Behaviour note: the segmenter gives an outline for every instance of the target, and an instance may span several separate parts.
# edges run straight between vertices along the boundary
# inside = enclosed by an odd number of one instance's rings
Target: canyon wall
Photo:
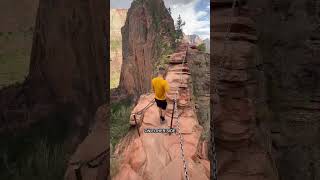
[[[189,43],[191,45],[199,45],[205,42],[203,42],[203,41],[199,36],[195,34],[191,35],[187,35],[183,33],[183,41]]]
[[[217,147],[218,167],[224,166],[224,160],[218,159],[230,156],[222,153],[221,149],[225,142],[226,131],[232,134],[243,132],[243,136],[238,133],[238,138],[248,139],[248,137],[255,137],[250,141],[258,144],[268,153],[273,165],[273,169],[277,169],[279,179],[288,180],[295,180],[302,179],[311,180],[320,178],[320,164],[319,157],[320,147],[318,141],[320,134],[319,128],[320,106],[319,96],[320,92],[319,79],[320,74],[319,57],[320,48],[319,44],[320,2],[311,0],[295,0],[291,1],[285,0],[268,1],[264,0],[256,0],[240,1],[245,4],[240,8],[236,7],[233,13],[237,16],[230,18],[232,1],[222,0],[211,1],[214,12],[211,16],[215,19],[211,25],[212,30],[214,55],[212,54],[211,74],[212,80],[212,93],[214,97],[212,102]],[[224,51],[225,34],[229,23],[231,23],[230,43],[226,43]],[[240,125],[230,120],[245,119],[251,119],[250,126],[245,126],[245,121]],[[218,176],[224,177],[220,167]],[[247,100],[241,103],[245,96]],[[225,61],[230,58],[234,61]],[[262,163],[260,158],[258,165]],[[255,157],[252,153],[251,158]]]
[[[259,69],[259,63],[257,60],[257,38],[251,11],[244,4],[240,8],[238,3],[235,9],[231,9],[233,0],[216,0],[211,2],[211,6],[213,10],[211,16],[212,20],[211,27],[211,45],[214,50],[211,54],[210,72],[211,82],[211,110],[213,111],[210,124],[214,132],[218,165],[217,170],[218,179],[227,180],[231,179],[244,180],[252,179],[253,180],[273,180],[277,179],[277,170],[273,158],[271,150],[271,143],[267,126],[265,122],[261,122],[260,116],[257,112],[259,107],[265,107],[266,103],[260,86],[263,81],[263,73]],[[212,145],[210,149],[212,155]]]
[[[121,67],[122,63],[122,40],[121,29],[125,23],[127,13],[128,9],[111,9],[110,12],[110,64],[110,75],[111,85],[110,83],[111,88],[115,88],[118,86],[120,78]]]
[[[93,122],[95,112],[99,106],[105,102],[108,91],[106,84],[106,80],[108,76],[106,73],[107,64],[105,58],[108,57],[106,50],[105,19],[106,5],[102,2],[95,1],[85,2],[67,1],[69,2],[59,1],[49,3],[45,1],[39,1],[39,5],[35,27],[31,57],[30,70],[28,77],[23,83],[11,86],[0,91],[0,125],[0,133],[5,132],[16,133],[23,129],[28,129],[40,122],[52,121],[61,123],[62,126],[72,127],[69,140],[70,149],[74,149],[75,145],[81,141],[87,134],[90,126]]]
[[[192,94],[193,94],[192,98],[195,103],[195,108],[197,115],[198,120],[201,126],[203,126],[204,130],[202,135],[202,139],[207,141],[209,140],[210,130],[210,55],[207,53],[201,52],[197,50],[189,49],[188,54],[187,52],[186,60],[189,64],[192,82]]]
[[[273,150],[273,154],[276,159],[279,172],[280,179],[287,180],[295,180],[302,179],[309,180],[320,179],[320,145],[319,141],[320,133],[320,63],[319,59],[320,51],[320,35],[319,31],[320,17],[320,2],[312,0],[284,0],[268,1],[262,0],[250,2],[251,9],[259,9],[260,13],[255,18],[255,25],[260,35],[258,43],[261,56],[260,59],[261,65],[259,68],[264,72],[266,83],[264,89],[267,95],[267,99],[269,109],[266,113],[270,127]]]
[[[151,89],[151,79],[154,74],[156,66],[162,53],[168,49],[172,48],[174,41],[174,22],[164,4],[163,0],[134,0],[132,3],[127,15],[125,26],[122,28],[123,60],[121,71],[119,88],[128,94],[137,97],[141,94],[147,92]]]

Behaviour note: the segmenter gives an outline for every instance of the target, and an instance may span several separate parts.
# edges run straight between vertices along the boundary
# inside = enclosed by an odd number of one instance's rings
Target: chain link
[[[175,106],[175,114],[174,112],[176,119],[177,117],[177,125],[179,138],[180,142],[181,156],[183,163],[184,168],[184,172],[185,180],[189,180],[189,178],[187,170],[187,165],[184,154],[183,142],[183,138],[181,134],[180,123],[179,119],[180,115],[178,114],[177,97],[179,93],[179,87],[176,93],[174,98]],[[189,44],[187,47],[185,56],[182,63],[182,67],[183,67],[185,63],[185,59],[187,55],[188,48]],[[183,68],[181,69],[180,80],[180,86],[182,83],[182,78]]]
[[[174,100],[175,102],[175,106],[176,112],[175,110],[175,115],[177,119],[177,125],[179,138],[180,142],[181,156],[183,162],[184,170],[184,175],[186,180],[189,180],[187,169],[187,165],[184,154],[183,142],[183,138],[181,134],[181,131],[179,123],[180,123],[179,120],[180,119],[177,113],[178,112],[177,105],[176,96]],[[177,97],[177,94],[176,95]]]

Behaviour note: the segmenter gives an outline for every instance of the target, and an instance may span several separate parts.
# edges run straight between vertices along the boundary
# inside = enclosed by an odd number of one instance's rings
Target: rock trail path
[[[180,142],[177,125],[177,117],[173,117],[173,127],[177,132],[170,135],[167,133],[145,133],[144,129],[170,128],[171,119],[173,107],[173,102],[176,92],[179,91],[177,98],[178,111],[181,133],[183,140],[184,155],[186,160],[188,175],[190,180],[206,180],[210,178],[210,163],[208,159],[207,144],[200,140],[203,129],[199,123],[194,108],[194,104],[191,98],[192,94],[191,90],[192,84],[188,65],[188,61],[182,64],[187,54],[188,44],[182,44],[177,48],[177,52],[171,55],[171,59],[166,78],[170,87],[167,97],[168,104],[165,117],[166,121],[162,125],[160,121],[158,109],[155,103],[145,111],[143,117],[137,115],[136,119],[139,125],[140,138],[137,132],[126,145],[122,144],[122,151],[119,144],[116,149],[115,155],[121,159],[118,173],[111,179],[118,180],[185,180],[182,156],[181,155]],[[154,94],[143,94],[140,98],[137,104],[133,110],[133,113],[138,112],[149,104],[154,99]],[[135,121],[132,114],[130,120],[130,124],[135,126]]]

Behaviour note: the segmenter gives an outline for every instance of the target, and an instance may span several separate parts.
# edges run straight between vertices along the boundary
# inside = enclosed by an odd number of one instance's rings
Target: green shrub
[[[62,145],[52,145],[48,144],[47,140],[43,138],[39,143],[35,144],[32,150],[27,155],[20,159],[15,162],[9,162],[7,153],[2,154],[1,158],[3,162],[2,162],[5,166],[6,175],[0,175],[1,179],[6,179],[19,180],[23,179],[42,180],[52,180],[63,179],[64,174],[66,166],[66,153],[64,150]]]
[[[199,45],[198,44],[197,49],[200,51],[205,52],[206,50],[206,48],[204,43],[203,43]]]
[[[130,127],[129,120],[133,106],[132,108],[130,100],[126,100],[113,104],[111,104],[111,111],[110,109],[111,115],[111,128],[110,126],[111,137],[110,141],[113,147],[115,147],[118,143],[120,139],[126,135],[129,130]]]

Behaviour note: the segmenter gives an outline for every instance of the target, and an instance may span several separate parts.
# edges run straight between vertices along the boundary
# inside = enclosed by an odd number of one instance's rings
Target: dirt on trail
[[[120,160],[117,174],[111,179],[118,180],[182,180],[185,176],[181,147],[180,146],[179,129],[183,140],[182,142],[187,169],[187,173],[190,180],[206,180],[210,178],[210,163],[208,159],[207,145],[201,142],[200,138],[203,128],[199,123],[194,108],[194,103],[192,100],[191,79],[187,62],[182,64],[187,52],[188,44],[183,44],[177,50],[177,52],[171,55],[171,59],[166,78],[169,84],[170,89],[167,95],[168,106],[166,112],[165,119],[165,123],[161,124],[160,121],[158,109],[154,102],[149,108],[144,111],[143,116],[137,114],[136,119],[138,124],[140,135],[136,132],[134,136],[129,137],[130,140],[123,139],[116,148],[115,155]],[[170,128],[170,124],[172,115],[174,99],[177,91],[179,91],[177,98],[177,110],[173,119],[173,127],[177,132],[170,135],[167,133],[145,133],[144,129]],[[143,94],[132,112],[135,113],[146,107],[149,103],[153,101],[154,94]],[[135,125],[134,115],[131,115],[130,124]],[[177,123],[179,117],[179,127]]]

